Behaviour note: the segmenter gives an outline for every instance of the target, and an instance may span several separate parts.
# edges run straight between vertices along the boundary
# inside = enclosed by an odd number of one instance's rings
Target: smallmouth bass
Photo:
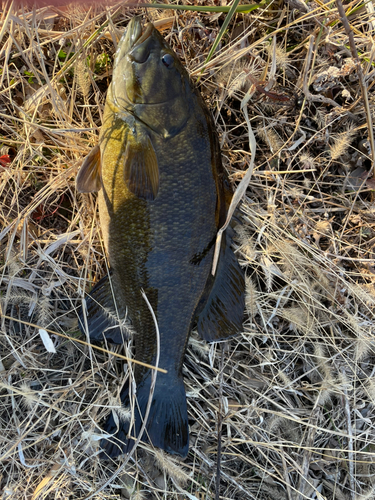
[[[150,22],[143,31],[140,19],[135,17],[130,22],[116,52],[112,82],[108,90],[99,143],[85,159],[77,177],[77,189],[81,192],[98,191],[100,220],[111,269],[111,279],[107,276],[96,285],[87,298],[87,323],[91,339],[124,343],[123,331],[115,319],[129,317],[134,331],[135,358],[153,366],[156,360],[156,329],[150,310],[141,293],[143,289],[156,316],[160,335],[160,367],[166,369],[167,373],[158,373],[146,429],[143,439],[170,453],[187,456],[189,441],[188,418],[182,367],[190,331],[196,325],[200,336],[208,341],[216,341],[233,335],[241,330],[244,308],[244,275],[230,246],[229,230],[224,233],[215,277],[211,273],[216,234],[225,220],[232,193],[222,166],[218,140],[209,111],[177,56]],[[110,416],[104,430],[113,436],[101,442],[102,457],[114,457],[131,449],[140,431],[150,392],[151,370],[139,365],[133,365],[136,388],[133,425]],[[131,389],[126,385],[120,395],[124,407],[132,403]],[[83,332],[85,323],[81,310],[80,322]]]

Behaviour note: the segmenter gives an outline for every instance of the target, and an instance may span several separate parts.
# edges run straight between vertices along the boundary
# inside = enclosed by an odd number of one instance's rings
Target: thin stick
[[[219,383],[219,395],[218,416],[217,427],[218,425],[217,434],[217,457],[216,480],[216,487],[215,500],[219,500],[220,496],[220,490],[221,468],[221,448],[222,426],[222,401],[223,393],[222,389],[223,381],[223,365],[224,351],[223,344],[221,344],[221,356],[220,360]]]
[[[162,373],[167,373],[167,370],[133,359],[97,346],[91,344],[81,340],[67,336],[67,335],[37,325],[32,323],[28,322],[12,317],[5,315],[0,315],[5,319],[11,320],[34,328],[43,329],[50,333],[67,339],[90,347],[105,353],[110,354],[114,356],[132,363],[144,366],[153,370],[156,370]]]
[[[348,456],[349,482],[351,490],[351,498],[354,500],[356,497],[356,490],[355,481],[354,466],[353,441],[353,432],[351,422],[351,414],[347,387],[348,386],[344,385],[344,394],[343,394],[345,414],[347,422],[347,427],[348,439],[347,443],[348,449]],[[344,368],[342,368],[343,375],[345,378],[345,373]]]
[[[356,69],[358,76],[361,89],[362,97],[363,98],[366,112],[367,125],[371,148],[372,163],[373,171],[373,176],[375,179],[375,144],[373,130],[372,116],[368,96],[368,89],[365,80],[360,60],[358,55],[352,30],[350,26],[341,0],[336,0],[336,5],[342,22],[346,33],[349,39],[349,44],[353,60],[355,61]]]

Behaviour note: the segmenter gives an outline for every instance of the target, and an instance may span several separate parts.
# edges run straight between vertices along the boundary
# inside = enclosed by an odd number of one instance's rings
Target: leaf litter
[[[368,113],[374,114],[374,13],[369,4],[356,0],[344,6],[364,76],[360,78],[345,30],[335,5],[318,2],[273,2],[248,14],[235,13],[209,62],[205,59],[225,20],[226,13],[129,9],[124,4],[35,8],[9,6],[1,12],[0,55],[2,62],[0,97],[0,387],[1,395],[0,418],[0,489],[3,499],[165,499],[369,499],[375,496],[374,398],[375,215]],[[77,310],[87,292],[108,270],[94,195],[75,192],[75,179],[80,162],[96,143],[117,42],[128,21],[136,12],[155,22],[193,76],[212,111],[220,139],[224,165],[235,188],[245,176],[250,161],[254,162],[252,179],[236,213],[236,251],[247,276],[246,317],[242,332],[221,348],[219,344],[206,345],[193,331],[184,367],[191,433],[190,453],[184,462],[141,443],[120,474],[121,460],[107,463],[97,458],[102,425],[112,408],[119,419],[132,417],[119,403],[119,392],[132,371],[116,354],[131,356],[131,342],[122,349],[104,344],[104,351],[84,344],[77,322]],[[249,144],[249,125],[254,134],[257,154],[252,159]],[[367,103],[362,100],[363,83],[366,87]],[[198,3],[203,6],[215,6],[210,0]],[[222,445],[218,449],[218,422]]]

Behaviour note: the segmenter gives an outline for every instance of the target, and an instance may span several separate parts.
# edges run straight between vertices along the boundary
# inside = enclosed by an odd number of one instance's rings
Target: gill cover
[[[175,136],[182,129],[189,117],[192,89],[189,83],[188,75],[177,57],[153,25],[149,23],[142,34],[141,22],[139,18],[133,18],[119,44],[114,65],[112,88],[114,103],[120,109],[126,110],[158,134],[166,138]]]

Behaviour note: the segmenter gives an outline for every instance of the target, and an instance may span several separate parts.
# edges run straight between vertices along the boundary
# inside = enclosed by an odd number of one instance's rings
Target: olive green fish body
[[[119,158],[123,155],[129,126],[127,122],[117,116],[113,125],[113,135],[106,131],[102,140],[102,176],[103,188],[100,192],[100,214],[103,227],[108,227],[107,246],[119,300],[123,301],[127,306],[135,331],[141,333],[135,336],[137,357],[150,364],[155,363],[155,349],[149,349],[150,344],[155,346],[155,329],[151,314],[140,290],[144,290],[154,310],[158,323],[162,348],[160,366],[180,373],[191,324],[199,299],[203,292],[212,263],[210,258],[200,259],[201,253],[213,251],[212,245],[217,231],[216,210],[218,196],[215,180],[217,166],[210,163],[213,156],[211,149],[210,131],[204,115],[198,105],[194,107],[182,132],[169,139],[165,139],[148,130],[158,161],[160,187],[156,199],[152,201],[141,199],[129,191],[125,183]],[[106,119],[112,122],[115,109],[110,105],[110,111],[106,111],[103,127],[106,130]]]
[[[112,289],[108,285],[109,280],[102,280],[88,297],[88,319],[91,339],[106,337],[120,343],[117,327],[99,311],[98,303],[109,309],[114,308],[110,296],[113,288],[116,308],[122,318],[127,312],[134,330],[135,358],[153,366],[156,362],[156,327],[149,307],[142,295],[144,291],[156,317],[160,338],[160,353],[159,366],[167,370],[167,374],[158,373],[151,409],[144,438],[171,453],[186,455],[188,448],[188,424],[185,393],[182,376],[182,365],[191,328],[196,323],[200,334],[208,340],[216,340],[236,333],[242,324],[244,285],[243,275],[229,245],[230,241],[224,238],[216,277],[211,276],[214,245],[218,229],[224,223],[230,191],[223,173],[217,137],[209,114],[200,96],[194,89],[185,70],[176,56],[152,25],[148,25],[143,33],[136,17],[130,24],[117,52],[112,83],[108,93],[98,148],[85,161],[76,181],[81,192],[99,189],[99,213],[112,273]],[[105,453],[112,457],[130,449],[134,442],[127,434],[138,435],[148,400],[151,378],[151,370],[136,364],[134,375],[137,388],[134,429],[125,423],[118,428],[112,415],[104,428],[115,437],[102,442]],[[127,386],[120,397],[125,405],[130,404],[131,394]]]

